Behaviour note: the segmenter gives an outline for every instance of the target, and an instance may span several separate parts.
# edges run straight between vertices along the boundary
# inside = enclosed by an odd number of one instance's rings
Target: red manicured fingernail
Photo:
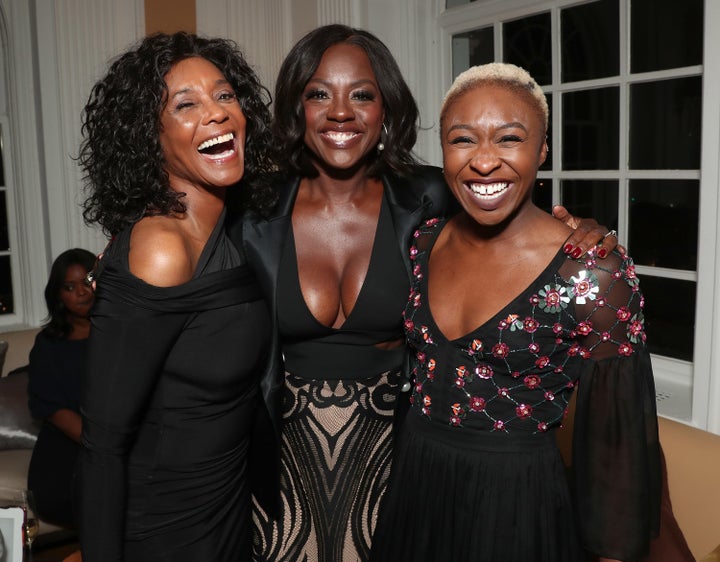
[[[603,248],[601,248],[598,252],[598,256],[601,258],[605,258],[607,255],[607,250]]]
[[[578,258],[580,257],[582,253],[582,249],[580,248],[576,248],[572,251],[571,256],[574,258]]]
[[[569,254],[570,254],[573,248],[573,245],[568,243],[563,248],[564,253]]]

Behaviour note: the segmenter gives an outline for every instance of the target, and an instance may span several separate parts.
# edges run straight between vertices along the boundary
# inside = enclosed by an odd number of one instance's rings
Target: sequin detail
[[[447,342],[435,324],[425,302],[428,248],[436,237],[439,220],[425,222],[416,232],[410,255],[413,266],[413,281],[409,299],[404,312],[404,326],[408,340],[415,352],[412,356],[411,372],[414,379],[412,402],[424,417],[458,428],[469,427],[499,432],[523,431],[541,433],[561,424],[571,395],[576,385],[583,363],[600,356],[630,357],[645,344],[643,303],[632,259],[623,256],[597,261],[593,255],[580,259],[574,259],[559,252],[553,262],[538,278],[534,284],[483,325],[457,340]]]

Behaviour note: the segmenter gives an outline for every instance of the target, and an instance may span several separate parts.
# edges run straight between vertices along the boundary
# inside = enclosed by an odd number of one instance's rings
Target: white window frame
[[[714,319],[720,315],[720,231],[717,222],[720,212],[720,67],[720,38],[714,30],[720,29],[720,1],[704,0],[704,47],[703,66],[648,73],[641,77],[646,80],[702,73],[702,143],[700,171],[663,171],[665,179],[700,179],[700,206],[697,274],[693,272],[661,270],[668,277],[696,281],[696,319],[694,339],[694,359],[692,363],[653,355],[653,365],[658,387],[663,381],[687,387],[691,410],[679,420],[720,434],[720,331],[715,326]],[[581,3],[577,0],[479,0],[461,7],[444,10],[445,0],[434,0],[440,47],[439,61],[444,91],[450,86],[452,78],[451,39],[453,35],[493,25],[496,57],[502,52],[500,22],[548,11],[552,12],[554,30],[559,27],[559,9]],[[574,179],[618,179],[620,201],[627,200],[627,180],[648,177],[647,172],[621,170],[613,175],[601,172],[542,173],[538,176],[562,180],[565,175]],[[620,15],[621,77],[627,63],[629,25],[627,12]],[[636,74],[631,81],[625,80],[620,83],[621,131],[627,130],[627,112],[629,84],[639,81]],[[553,118],[554,144],[559,147],[561,141],[560,112],[556,111]],[[553,59],[554,84],[559,85],[559,48],[554,44]],[[620,205],[619,232],[627,232],[626,206]],[[559,200],[559,181],[553,181],[553,200]],[[563,85],[554,89],[553,93],[574,89]],[[624,134],[621,138],[621,155],[626,153]],[[554,95],[553,104],[562,104],[561,96]],[[553,41],[559,41],[559,33],[553,33]],[[434,111],[439,114],[439,100]],[[641,275],[646,268],[637,267]],[[599,86],[605,79],[595,81]]]

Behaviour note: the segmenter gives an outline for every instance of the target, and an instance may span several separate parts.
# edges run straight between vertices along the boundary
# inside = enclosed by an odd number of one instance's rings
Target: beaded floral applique
[[[414,381],[412,401],[424,417],[461,427],[470,422],[475,426],[505,432],[515,429],[534,432],[543,432],[560,424],[583,364],[601,350],[601,360],[610,356],[630,358],[645,341],[643,309],[644,304],[632,260],[624,256],[616,270],[608,270],[592,251],[579,261],[568,257],[556,258],[556,272],[549,269],[538,278],[544,281],[521,300],[520,295],[497,317],[466,336],[439,346],[437,329],[424,302],[427,255],[427,247],[441,222],[438,218],[426,221],[415,233],[410,255],[413,265],[413,282],[404,315],[405,332],[413,350],[412,373]]]

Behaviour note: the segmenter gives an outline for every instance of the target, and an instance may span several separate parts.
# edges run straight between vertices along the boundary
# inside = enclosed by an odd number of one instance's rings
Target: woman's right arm
[[[127,497],[127,461],[163,365],[185,321],[185,315],[157,311],[153,299],[144,297],[136,279],[128,279],[106,270],[99,280],[88,350],[88,361],[81,402],[82,428],[82,447],[79,463],[79,523],[84,562],[101,562],[122,561]]]
[[[80,415],[72,410],[67,408],[61,408],[47,418],[52,424],[69,438],[78,443],[80,442],[81,438],[82,423]]]

